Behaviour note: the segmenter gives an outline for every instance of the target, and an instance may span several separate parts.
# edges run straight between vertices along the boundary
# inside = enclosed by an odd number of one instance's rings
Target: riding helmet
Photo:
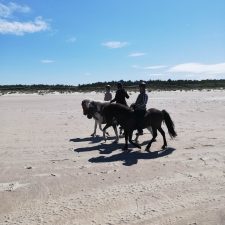
[[[139,87],[141,87],[146,88],[146,83],[145,82],[141,82],[140,84],[139,82]]]
[[[117,88],[122,88],[123,86],[121,82],[118,82],[117,84]]]

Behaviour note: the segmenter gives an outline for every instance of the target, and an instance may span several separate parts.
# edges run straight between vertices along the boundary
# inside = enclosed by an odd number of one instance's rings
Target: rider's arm
[[[125,96],[128,100],[129,96],[128,93],[125,91]]]

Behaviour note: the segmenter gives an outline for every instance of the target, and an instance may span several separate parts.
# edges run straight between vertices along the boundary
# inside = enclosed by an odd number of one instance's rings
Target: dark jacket
[[[148,95],[144,92],[145,93],[140,93],[137,98],[135,104],[135,106],[137,109],[146,110],[146,106],[148,101]]]
[[[112,100],[111,99],[111,103],[114,102],[119,103],[125,105],[127,105],[126,98],[127,98],[128,100],[129,96],[125,90],[123,89],[118,89],[116,92],[115,98]]]

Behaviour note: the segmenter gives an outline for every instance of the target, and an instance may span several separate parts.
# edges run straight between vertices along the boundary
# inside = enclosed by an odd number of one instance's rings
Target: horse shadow
[[[104,140],[105,139],[101,136],[97,135],[94,137],[90,136],[92,137],[78,138],[74,138],[69,140],[69,141],[74,142],[89,142],[90,144],[93,143],[98,143]],[[107,140],[111,140],[115,139],[115,137],[107,137]]]
[[[103,142],[105,143],[102,143],[96,146],[86,147],[85,147],[74,149],[74,152],[78,152],[78,153],[82,152],[95,151],[99,151],[100,154],[110,154],[114,151],[121,149],[124,147],[124,144],[120,143],[109,143]],[[130,150],[136,147],[132,146],[128,146],[131,148],[129,148]]]
[[[136,152],[124,151],[122,152],[108,157],[104,156],[94,157],[88,160],[89,162],[94,163],[106,163],[111,162],[122,161],[124,166],[130,166],[136,164],[137,164],[139,159],[155,159],[167,156],[173,153],[176,149],[168,147],[164,150],[157,151],[151,152],[146,152],[134,151]],[[117,148],[118,150],[118,145]]]

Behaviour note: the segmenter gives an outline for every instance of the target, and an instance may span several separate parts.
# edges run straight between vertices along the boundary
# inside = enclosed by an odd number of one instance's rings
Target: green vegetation
[[[217,80],[200,80],[202,81],[194,80],[170,80],[170,79],[166,81],[158,80],[151,80],[145,81],[147,85],[147,89],[152,90],[196,90],[201,89],[199,90],[206,89],[225,89],[225,79]],[[97,82],[97,83],[78,85],[78,90],[84,91],[103,90],[106,84],[107,84],[111,85],[112,89],[116,89],[116,83],[119,81],[113,81],[109,82]],[[125,88],[130,91],[134,90],[138,90],[138,85],[140,82],[140,80],[136,81],[130,81],[132,80],[126,81],[121,80],[118,82],[122,82]]]
[[[45,85],[41,84],[33,85],[23,85],[19,84],[21,85],[0,85],[0,93],[2,94],[23,93],[28,94],[37,93],[41,95],[48,93],[59,92],[59,93],[63,93],[67,92],[68,93],[75,92],[79,91],[77,86],[67,85]]]
[[[112,90],[116,90],[116,85],[118,81],[113,81],[109,82],[100,82],[88,84],[84,84],[76,86],[70,85],[45,85],[41,84],[33,85],[0,85],[0,94],[13,93],[37,93],[41,95],[43,94],[55,92],[64,93],[80,92],[97,91],[104,91],[106,84],[111,84]],[[213,89],[225,89],[225,79],[217,80],[203,80],[199,81],[195,80],[170,80],[165,81],[159,80],[153,80],[145,81],[147,85],[147,89],[150,90],[192,90]],[[140,81],[130,81],[132,80],[126,81],[121,80],[118,82],[122,82],[125,88],[129,91],[138,91],[138,85]]]

